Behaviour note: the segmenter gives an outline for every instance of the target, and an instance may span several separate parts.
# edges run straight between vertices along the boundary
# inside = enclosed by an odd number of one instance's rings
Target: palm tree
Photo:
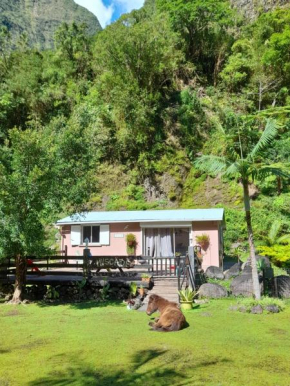
[[[239,144],[240,150],[239,154],[235,153],[235,155],[225,156],[203,155],[196,160],[194,164],[197,169],[212,175],[221,175],[230,178],[234,178],[238,180],[242,183],[243,189],[244,207],[245,211],[248,235],[248,239],[250,251],[250,257],[252,269],[253,293],[255,298],[259,300],[261,297],[256,259],[251,217],[251,212],[249,192],[249,185],[256,179],[262,180],[271,175],[289,178],[290,176],[281,168],[274,165],[267,165],[263,156],[264,151],[271,146],[271,142],[277,134],[278,123],[274,120],[268,118],[265,129],[257,143],[246,156],[244,156],[241,142],[239,134]]]

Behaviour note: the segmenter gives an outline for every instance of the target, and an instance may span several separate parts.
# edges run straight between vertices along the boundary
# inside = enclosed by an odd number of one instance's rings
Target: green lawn
[[[186,316],[190,326],[183,331],[172,333],[151,332],[147,324],[150,319],[146,314],[136,311],[129,311],[122,305],[108,305],[98,306],[92,302],[78,305],[60,305],[42,306],[38,305],[16,306],[0,305],[0,386],[21,385],[90,385],[127,386],[140,385],[145,386],[170,385],[232,385],[268,385],[275,386],[290,385],[290,304],[282,314],[252,315],[229,311],[229,307],[235,300],[222,300],[203,305],[197,309],[187,312]]]

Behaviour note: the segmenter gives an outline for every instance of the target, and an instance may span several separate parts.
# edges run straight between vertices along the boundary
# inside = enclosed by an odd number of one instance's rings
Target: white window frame
[[[101,224],[84,224],[86,225],[81,225],[81,245],[85,246],[86,245],[84,241],[83,240],[84,227],[86,227],[90,226],[91,228],[94,227],[99,227],[99,239],[100,241],[101,233]],[[99,240],[99,242],[97,243],[91,242],[90,241],[88,245],[91,246],[102,246],[102,245]]]

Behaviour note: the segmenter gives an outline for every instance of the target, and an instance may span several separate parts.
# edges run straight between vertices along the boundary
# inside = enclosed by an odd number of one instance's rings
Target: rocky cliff
[[[289,6],[290,4],[290,0],[230,0],[231,4],[244,14],[247,18],[252,20],[256,18],[259,14],[275,9],[273,8]]]
[[[26,32],[28,36],[29,42],[32,46],[36,45],[42,49],[48,49],[53,47],[53,38],[56,30],[62,22],[70,23],[74,21],[77,23],[86,23],[90,34],[94,34],[101,29],[100,23],[94,15],[84,8],[78,5],[72,0],[1,0],[0,5],[0,24],[7,26],[11,33],[15,42],[21,33]]]

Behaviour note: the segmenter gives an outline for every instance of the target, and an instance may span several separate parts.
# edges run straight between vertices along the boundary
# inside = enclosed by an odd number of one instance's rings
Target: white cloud
[[[114,16],[114,20],[116,16],[120,15],[123,13],[128,13],[134,9],[138,9],[142,7],[144,3],[144,0],[112,0],[110,5],[106,6],[101,0],[73,0],[78,4],[86,8],[94,14],[96,15],[100,23],[103,28],[107,25],[111,23]],[[114,14],[115,10],[117,14]]]
[[[105,6],[101,0],[74,0],[75,2],[76,3],[86,8],[94,14],[96,15],[100,23],[103,28],[107,25],[111,23],[113,14],[115,9],[113,4],[109,5],[110,6]]]
[[[125,12],[129,12],[134,9],[138,9],[142,7],[144,3],[144,0],[115,0],[114,3],[121,6],[124,11]]]

